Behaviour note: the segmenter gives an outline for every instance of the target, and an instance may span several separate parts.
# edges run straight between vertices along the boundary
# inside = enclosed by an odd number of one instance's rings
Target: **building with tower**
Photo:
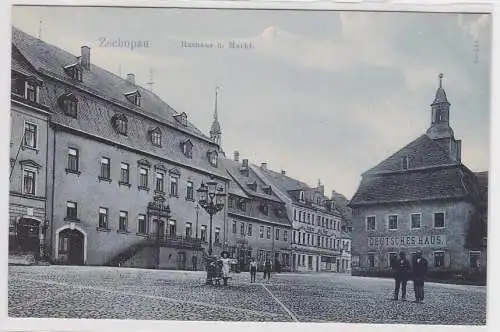
[[[353,274],[376,274],[390,269],[390,261],[402,250],[410,256],[420,249],[428,261],[431,272],[439,274],[458,274],[485,269],[486,260],[487,172],[473,173],[461,160],[461,140],[457,140],[450,125],[450,103],[443,87],[443,74],[439,78],[439,85],[431,106],[431,123],[426,132],[374,167],[363,173],[360,185],[349,204],[352,209],[352,264]]]

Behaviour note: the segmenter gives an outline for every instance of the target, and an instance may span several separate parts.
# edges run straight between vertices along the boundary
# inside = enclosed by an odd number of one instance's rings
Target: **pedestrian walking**
[[[228,252],[224,251],[222,253],[221,263],[222,261],[222,274],[223,282],[224,286],[227,286],[227,281],[230,277],[229,276],[231,260],[229,257],[229,256]]]
[[[401,287],[401,300],[404,301],[406,300],[406,289],[407,283],[411,269],[410,263],[406,258],[405,252],[401,251],[399,254],[399,259],[395,259],[391,264],[391,266],[394,272],[395,282],[395,287],[393,300],[398,300],[399,291]]]
[[[414,302],[419,303],[423,303],[424,295],[424,282],[428,267],[428,263],[426,259],[422,257],[420,249],[416,254],[416,258],[412,265],[412,273],[414,288],[415,298]]]
[[[255,259],[253,258],[251,258],[250,265],[250,269],[251,283],[255,282],[256,275],[257,269],[257,263]]]
[[[269,258],[266,258],[265,262],[264,263],[264,277],[262,278],[266,279],[266,275],[268,280],[271,278],[270,277],[272,266],[271,262]]]

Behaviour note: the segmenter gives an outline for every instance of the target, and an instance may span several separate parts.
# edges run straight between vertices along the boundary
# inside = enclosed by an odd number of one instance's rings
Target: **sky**
[[[487,14],[460,14],[381,12],[189,9],[153,8],[29,7],[12,7],[12,24],[24,31],[52,44],[78,55],[83,44],[91,47],[91,62],[123,77],[134,72],[138,84],[148,88],[147,82],[154,81],[153,91],[179,112],[186,112],[190,121],[208,135],[214,112],[215,88],[219,85],[218,113],[222,131],[222,146],[229,158],[236,149],[240,157],[258,165],[264,161],[274,171],[286,170],[288,175],[314,186],[321,180],[327,195],[333,190],[351,198],[358,186],[363,172],[374,166],[425,132],[430,124],[431,115],[430,106],[439,83],[438,74],[444,73],[443,86],[451,103],[450,122],[457,139],[462,139],[462,160],[473,172],[489,169],[491,33],[492,17]],[[143,44],[135,48],[103,46],[101,42],[119,40]],[[215,48],[183,47],[183,43],[213,43]],[[231,42],[252,44],[250,49],[230,49]]]

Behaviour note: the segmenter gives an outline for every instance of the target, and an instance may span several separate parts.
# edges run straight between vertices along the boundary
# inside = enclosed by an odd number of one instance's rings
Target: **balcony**
[[[200,250],[202,249],[202,245],[203,241],[201,239],[197,239],[193,237],[188,237],[177,235],[169,235],[161,234],[159,235],[155,233],[150,233],[149,238],[154,241],[158,241],[161,247],[170,247],[187,249]]]

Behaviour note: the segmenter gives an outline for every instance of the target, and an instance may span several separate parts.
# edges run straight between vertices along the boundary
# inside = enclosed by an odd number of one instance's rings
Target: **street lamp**
[[[198,224],[199,214],[200,206],[198,204],[195,206],[196,214],[196,232],[195,234],[196,242],[198,242]]]
[[[202,182],[199,189],[197,189],[199,202],[199,206],[203,208],[210,216],[209,227],[209,240],[208,257],[212,256],[212,246],[213,216],[224,208],[224,197],[227,195],[222,191],[224,191],[223,187],[218,187],[217,183],[212,179],[206,183],[206,184]],[[207,284],[212,284],[212,275],[211,271],[210,264],[213,259],[209,258],[207,261]]]

